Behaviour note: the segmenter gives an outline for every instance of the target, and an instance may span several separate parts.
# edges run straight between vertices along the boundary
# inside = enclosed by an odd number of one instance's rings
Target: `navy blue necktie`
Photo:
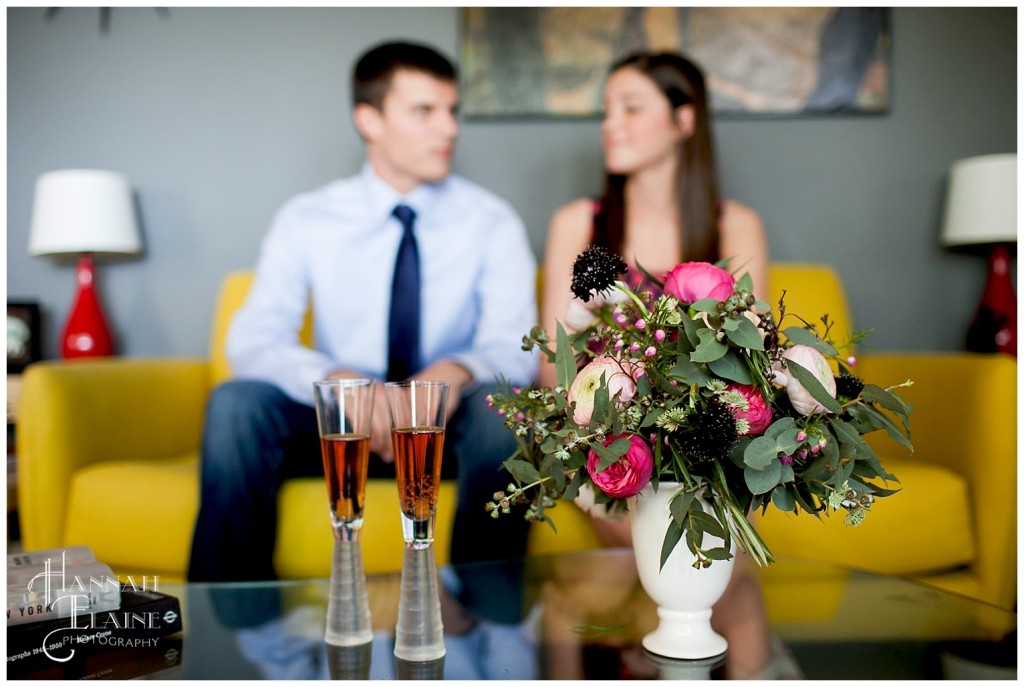
[[[419,370],[420,316],[420,284],[418,251],[413,229],[415,213],[411,207],[400,204],[395,207],[392,214],[402,223],[404,231],[397,253],[392,289],[391,307],[388,330],[388,362],[387,381],[404,380]]]

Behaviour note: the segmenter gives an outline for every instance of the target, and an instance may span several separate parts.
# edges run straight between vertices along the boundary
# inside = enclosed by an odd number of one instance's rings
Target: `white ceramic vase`
[[[708,568],[694,569],[693,564],[695,558],[681,538],[663,567],[659,570],[662,545],[670,521],[669,500],[681,487],[678,483],[662,481],[656,493],[650,484],[636,496],[630,510],[633,547],[640,580],[649,597],[656,603],[659,622],[658,628],[643,638],[642,644],[648,651],[666,657],[682,659],[703,659],[723,654],[727,648],[727,641],[712,629],[710,622],[712,605],[721,597],[729,581],[735,559],[716,561]],[[705,547],[712,548],[717,540],[707,541],[712,535],[705,535]],[[713,514],[711,507],[700,498],[704,511]],[[736,554],[736,542],[732,541],[732,554]]]

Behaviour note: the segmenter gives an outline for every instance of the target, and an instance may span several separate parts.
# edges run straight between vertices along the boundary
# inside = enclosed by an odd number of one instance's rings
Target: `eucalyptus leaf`
[[[781,435],[784,432],[789,431],[796,427],[796,423],[793,418],[786,416],[772,423],[766,431],[763,436],[769,437],[774,439]]]
[[[669,374],[673,377],[687,384],[695,384],[701,386],[705,386],[714,379],[706,373],[686,355],[680,355],[675,366],[671,369]]]
[[[744,458],[745,450],[754,439],[751,437],[741,437],[734,445],[730,453],[729,457],[733,464],[739,467],[745,467],[746,465]]]
[[[725,354],[721,357],[708,363],[708,367],[718,376],[744,385],[750,385],[754,383],[749,370],[736,351],[732,350],[727,350]]]
[[[563,491],[566,481],[565,469],[562,462],[553,456],[549,456],[550,460],[545,460],[545,471],[552,479],[554,487],[559,491]]]
[[[526,461],[515,459],[508,459],[502,465],[511,473],[513,477],[520,486],[537,482],[540,477],[539,473],[534,465]]]
[[[725,531],[721,524],[713,517],[702,510],[691,511],[690,516],[692,520],[699,523],[702,530],[708,535],[714,536],[724,540],[726,537]]]
[[[769,492],[778,485],[781,477],[781,462],[776,460],[761,470],[748,467],[744,470],[744,480],[749,490],[754,494],[763,494]]]
[[[787,371],[795,377],[809,394],[824,407],[834,413],[842,413],[842,408],[838,401],[828,393],[814,374],[799,364],[791,360],[787,360]]]
[[[809,346],[817,350],[827,356],[833,356],[837,355],[836,349],[813,332],[801,327],[789,327],[782,332],[788,340],[795,344],[800,344]]]
[[[642,398],[643,397],[651,396],[652,390],[650,378],[646,374],[642,374],[636,379],[637,395]]]
[[[591,418],[590,425],[595,427],[598,423],[607,425],[610,424],[608,415],[610,403],[609,400],[609,392],[606,373],[602,372],[598,387],[594,394],[593,399],[594,403]]]
[[[727,330],[727,337],[735,344],[740,347],[763,352],[764,348],[761,334],[755,325],[745,317],[741,317],[731,321],[739,323],[735,331]]]
[[[659,373],[653,365],[645,370],[644,376],[649,377],[655,388],[659,391],[670,396],[682,396],[687,392],[683,389],[672,385],[671,381]]]
[[[908,404],[895,394],[876,385],[872,384],[865,384],[864,388],[861,393],[861,399],[870,403],[876,403],[902,416],[906,416],[911,410]]]
[[[555,361],[557,378],[559,383],[566,388],[570,387],[576,376],[576,363],[575,354],[564,328],[560,322],[556,322],[556,356]]]
[[[695,492],[685,491],[681,491],[675,495],[670,499],[669,506],[670,513],[675,521],[682,525],[695,497]]]
[[[780,485],[772,490],[772,503],[780,510],[786,512],[792,512],[796,511],[796,500],[794,495],[786,486]]]
[[[655,426],[658,420],[664,412],[659,409],[653,409],[646,415],[640,425],[640,430],[648,427]]]
[[[794,427],[778,433],[775,438],[777,450],[788,455],[792,454],[800,444],[797,438],[801,431],[798,428]]]
[[[691,356],[691,361],[699,363],[706,363],[722,357],[728,350],[728,345],[717,340],[715,332],[707,329],[702,329],[698,331],[700,342]]]
[[[666,532],[662,547],[660,560],[659,571],[660,572],[677,544],[682,536],[683,530],[681,526],[673,520],[670,519]]]
[[[585,470],[577,470],[568,484],[562,496],[563,499],[571,501],[575,499],[578,496],[579,490],[583,483],[586,475]]]
[[[862,454],[871,452],[871,450],[854,427],[848,423],[835,418],[831,420],[830,424],[838,439],[842,444],[853,447],[855,453]]]
[[[907,448],[913,451],[913,445],[909,440],[892,421],[882,412],[871,406],[861,406],[865,414],[870,416],[896,441]]]
[[[719,301],[713,298],[703,298],[689,305],[691,309],[700,312],[717,313]]]
[[[618,438],[607,446],[595,441],[590,444],[591,449],[596,453],[599,458],[598,469],[599,473],[614,463],[628,451],[630,446],[630,441],[625,438]]]
[[[753,439],[746,448],[743,455],[743,461],[746,466],[755,470],[761,470],[770,465],[773,461],[777,462],[777,458],[779,450],[775,439],[767,436],[762,436]]]
[[[690,354],[700,341],[698,333],[704,326],[703,322],[699,322],[692,319],[687,315],[684,314],[682,318],[682,324],[686,337],[679,337],[678,345],[680,354],[686,355]]]

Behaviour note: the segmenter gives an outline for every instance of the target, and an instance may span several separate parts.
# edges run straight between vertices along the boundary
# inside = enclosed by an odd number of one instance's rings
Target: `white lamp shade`
[[[33,256],[50,254],[91,252],[129,254],[138,253],[141,249],[141,241],[136,221],[130,186],[126,177],[114,172],[99,170],[61,170],[43,174],[37,179],[28,251]]]
[[[998,154],[970,158],[958,161],[951,167],[942,234],[942,243],[947,246],[1017,242],[1017,154]]]

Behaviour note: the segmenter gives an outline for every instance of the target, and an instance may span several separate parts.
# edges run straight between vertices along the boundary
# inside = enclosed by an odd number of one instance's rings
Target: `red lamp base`
[[[1017,356],[1017,313],[1016,298],[1010,276],[1011,255],[1008,246],[1004,244],[995,244],[989,256],[989,268],[987,281],[981,302],[967,333],[966,347],[968,351],[987,353],[999,352]]]
[[[61,337],[61,354],[63,358],[110,356],[114,353],[113,341],[95,289],[95,274],[94,261],[91,254],[85,253],[80,256],[76,271],[77,289],[74,302]]]

